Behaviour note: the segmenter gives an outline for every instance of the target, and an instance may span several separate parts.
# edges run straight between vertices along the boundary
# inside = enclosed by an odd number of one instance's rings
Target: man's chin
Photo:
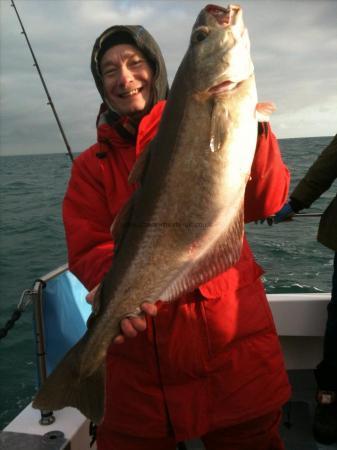
[[[139,119],[143,117],[148,111],[148,109],[145,104],[145,106],[128,110],[125,115],[128,116],[133,119]]]
[[[121,104],[117,102],[110,102],[111,106],[111,108],[115,111],[121,116],[126,116],[131,118],[135,120],[142,117],[149,111],[150,107],[150,102],[146,102],[143,98],[142,101],[138,101],[133,103],[127,104],[128,103]]]

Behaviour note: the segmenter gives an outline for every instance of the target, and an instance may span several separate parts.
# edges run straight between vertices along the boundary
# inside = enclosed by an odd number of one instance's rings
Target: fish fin
[[[136,183],[141,183],[144,178],[149,161],[151,156],[151,152],[150,149],[151,145],[149,143],[144,149],[139,156],[130,172],[128,179],[129,184]]]
[[[211,119],[210,140],[210,148],[212,152],[220,150],[224,143],[226,135],[227,123],[228,115],[228,111],[224,105],[220,101],[215,101],[212,111]]]
[[[75,346],[71,348],[52,373],[48,377],[37,392],[32,404],[33,408],[43,410],[52,411],[61,409],[70,406],[77,408],[85,416],[98,425],[102,421],[104,413],[105,379],[105,362],[94,372],[86,378],[80,377],[79,371],[81,358],[83,350],[87,342],[87,333]]]
[[[276,110],[276,105],[272,102],[265,102],[261,103],[257,103],[256,108],[256,117],[259,122],[269,122],[271,114]]]
[[[222,234],[212,248],[189,268],[168,287],[160,297],[161,300],[168,301],[172,300],[188,292],[190,292],[228,269],[238,261],[241,254],[244,230],[243,208],[240,208],[238,214],[226,232]]]

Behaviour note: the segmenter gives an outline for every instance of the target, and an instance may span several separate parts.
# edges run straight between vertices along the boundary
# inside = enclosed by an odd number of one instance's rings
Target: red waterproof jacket
[[[196,290],[171,303],[159,303],[158,316],[149,320],[146,331],[120,345],[111,345],[107,359],[107,390],[105,419],[98,432],[104,433],[110,430],[146,437],[161,437],[171,433],[179,440],[200,436],[211,430],[249,420],[274,410],[287,401],[290,393],[282,356],[272,317],[260,278],[263,271],[256,263],[245,239],[241,257],[235,266],[201,286]],[[165,102],[161,101],[141,120],[136,144],[123,138],[109,124],[98,127],[98,142],[80,155],[74,162],[72,174],[64,201],[64,221],[68,246],[70,270],[90,289],[98,284],[111,265],[114,250],[109,230],[117,213],[135,189],[127,183],[128,175],[139,153],[155,135]],[[245,222],[266,217],[278,211],[288,198],[289,173],[282,161],[278,144],[268,124],[262,124],[245,198]]]

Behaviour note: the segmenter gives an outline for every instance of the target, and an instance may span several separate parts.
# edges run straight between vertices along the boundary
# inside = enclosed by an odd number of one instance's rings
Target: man
[[[324,444],[331,444],[337,441],[337,196],[335,196],[321,218],[318,231],[318,241],[335,252],[331,299],[327,307],[328,314],[323,349],[323,359],[317,367],[315,374],[318,388],[316,397],[317,403],[315,412],[313,430],[315,439]],[[337,134],[329,145],[325,148],[303,177],[299,182],[290,196],[290,199],[276,215],[275,222],[279,222],[290,219],[296,213],[303,209],[307,208],[325,192],[329,189],[337,177]]]
[[[171,303],[143,304],[143,317],[122,320],[121,333],[110,346],[107,358],[105,413],[103,423],[98,427],[97,442],[99,450],[150,449],[173,450],[177,441],[200,436],[208,450],[229,448],[233,450],[280,450],[284,448],[278,432],[282,405],[289,399],[289,387],[278,340],[269,307],[260,278],[262,270],[253,259],[248,243],[244,240],[241,258],[237,264],[219,276]],[[167,91],[166,70],[160,50],[148,32],[139,26],[116,26],[108,29],[96,40],[92,56],[92,73],[104,103],[99,117],[97,142],[75,160],[64,203],[64,218],[70,268],[90,291],[94,291],[113,262],[114,244],[111,239],[110,227],[118,212],[136,188],[128,184],[127,179],[135,160],[155,135],[164,108]],[[249,222],[276,212],[288,197],[289,174],[282,161],[276,140],[268,124],[260,124],[257,148],[245,197],[245,219]],[[92,292],[87,299],[92,302]]]

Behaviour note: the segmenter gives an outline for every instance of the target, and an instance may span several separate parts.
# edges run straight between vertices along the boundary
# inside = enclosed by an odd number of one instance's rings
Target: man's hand
[[[283,205],[283,206],[276,214],[254,222],[257,224],[259,223],[262,224],[266,221],[269,226],[279,223],[283,221],[290,221],[295,214],[295,212],[292,207],[289,201]]]
[[[273,216],[268,216],[270,217],[266,217],[266,218],[255,221],[255,224],[264,224],[265,222],[266,221],[269,226],[272,226],[273,224],[274,219]]]
[[[154,317],[157,313],[157,306],[152,303],[144,302],[140,307],[141,311],[140,315],[133,317],[123,319],[120,324],[121,332],[114,340],[113,343],[120,344],[125,342],[125,338],[129,338],[136,337],[138,333],[144,331],[146,328],[146,315]],[[87,303],[93,304],[95,295],[100,285],[97,285],[94,289],[87,294],[86,299]]]
[[[87,294],[85,298],[88,303],[92,305],[93,305],[95,295],[100,285],[101,284],[98,284]]]
[[[292,218],[295,214],[295,212],[292,207],[290,203],[291,202],[288,202],[275,214],[274,221],[275,224],[279,223],[283,221],[287,221],[292,220]]]
[[[152,303],[144,302],[140,307],[142,313],[138,316],[122,319],[120,326],[121,330],[121,334],[116,337],[113,342],[117,344],[121,344],[121,343],[125,342],[125,338],[129,338],[136,337],[138,333],[144,331],[146,328],[146,315],[152,316],[152,317],[156,316],[157,312],[157,306]]]

